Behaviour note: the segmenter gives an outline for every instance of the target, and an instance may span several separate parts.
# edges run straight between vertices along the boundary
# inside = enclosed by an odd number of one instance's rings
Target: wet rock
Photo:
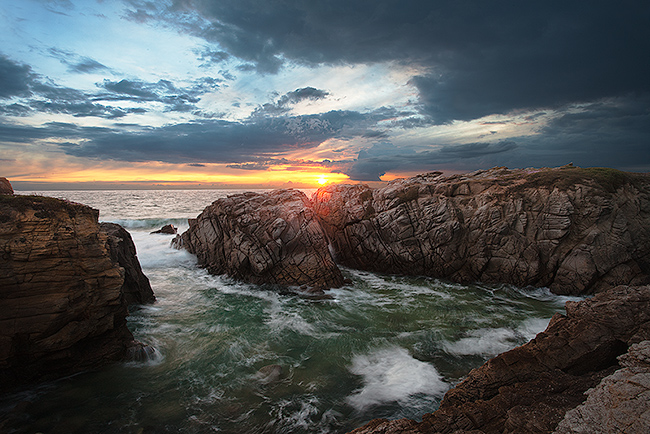
[[[0,195],[13,195],[14,193],[13,189],[10,183],[7,179],[8,178],[0,177]]]
[[[137,257],[136,248],[131,236],[128,231],[118,224],[103,222],[100,226],[101,231],[108,235],[108,247],[111,258],[123,268],[125,273],[123,286],[122,290],[127,304],[143,304],[152,303],[156,300],[148,278],[144,275]]]
[[[380,431],[363,427],[362,433],[409,433],[413,432],[434,433],[463,433],[479,431],[485,433],[552,433],[556,428],[565,434],[583,422],[596,424],[616,412],[609,399],[617,399],[627,412],[626,427],[647,426],[648,379],[646,375],[650,358],[647,341],[650,337],[650,287],[629,287],[621,286],[599,294],[592,298],[581,302],[567,302],[567,316],[556,314],[545,331],[526,344],[495,357],[482,366],[471,371],[465,380],[446,393],[438,411],[424,416],[420,423],[374,421]],[[589,395],[595,398],[580,406],[586,400],[585,392],[597,386]],[[617,358],[626,353],[620,360],[625,368],[621,370]],[[589,430],[579,432],[620,432]],[[618,415],[612,426],[622,420]]]
[[[383,188],[373,189],[363,185],[331,185],[319,189],[312,198],[314,210],[331,244],[336,262],[352,268],[407,275],[424,275],[466,283],[478,281],[550,288],[555,294],[589,294],[620,285],[640,285],[650,283],[650,175],[626,173],[610,169],[583,169],[567,166],[562,168],[514,170],[500,168],[463,175],[444,176],[439,172],[393,181]]]
[[[51,198],[14,195],[0,197],[0,389],[46,378],[51,378],[101,366],[122,359],[133,342],[133,337],[126,325],[127,307],[122,292],[125,271],[113,261],[107,247],[109,236],[101,231],[98,222],[98,211],[89,207]]]
[[[273,284],[299,287],[304,285],[315,290],[342,286],[343,278],[328,249],[327,240],[311,208],[308,198],[301,192],[294,190],[276,190],[261,194],[252,192],[234,195],[216,201],[205,209],[196,219],[189,220],[189,229],[173,241],[173,245],[184,248],[197,256],[199,265],[206,268],[211,274],[226,274],[241,280],[257,284]]]
[[[620,363],[624,368],[618,370],[605,378],[594,388],[587,391],[588,398],[584,403],[567,412],[555,431],[556,434],[588,433],[599,434],[619,433],[634,434],[646,434],[650,429],[650,341],[646,340],[630,347],[627,353],[619,357]]]
[[[156,231],[151,232],[151,234],[177,234],[177,228],[172,225],[173,224],[169,224],[164,226],[160,229]]]

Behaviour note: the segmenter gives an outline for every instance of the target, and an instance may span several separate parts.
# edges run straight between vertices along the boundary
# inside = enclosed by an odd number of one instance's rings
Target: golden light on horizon
[[[322,185],[326,184],[329,180],[324,174],[317,179],[318,184],[322,186]]]

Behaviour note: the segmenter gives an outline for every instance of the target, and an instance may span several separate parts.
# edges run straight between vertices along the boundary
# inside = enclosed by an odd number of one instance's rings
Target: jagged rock
[[[619,285],[641,285],[650,283],[650,175],[626,173],[610,169],[584,169],[567,166],[557,169],[511,170],[500,168],[463,175],[444,176],[439,172],[394,181],[379,190],[362,185],[332,185],[321,188],[313,195],[314,210],[333,248],[336,261],[352,268],[407,275],[426,275],[466,283],[477,281],[548,287],[556,294],[588,294]]]
[[[274,284],[292,286],[306,286],[315,290],[342,286],[343,279],[329,252],[326,238],[311,208],[309,200],[302,192],[295,190],[277,190],[261,194],[251,192],[233,195],[216,201],[205,209],[197,218],[189,220],[189,229],[173,241],[173,245],[184,248],[197,256],[199,265],[205,267],[211,274],[226,274],[241,280],[258,284]]]
[[[370,429],[370,424],[354,433],[458,433],[481,432],[486,434],[499,433],[552,433],[566,415],[569,426],[575,426],[576,416],[566,412],[577,407],[577,414],[585,415],[595,407],[610,412],[617,410],[587,403],[582,407],[578,407],[586,398],[584,392],[600,384],[592,401],[607,402],[600,390],[606,390],[611,394],[618,393],[611,386],[613,380],[630,395],[625,397],[617,396],[630,418],[626,426],[643,426],[647,429],[647,406],[637,406],[631,396],[641,396],[645,400],[649,399],[647,376],[635,377],[641,368],[629,367],[619,371],[617,357],[629,351],[629,355],[620,359],[624,366],[643,364],[646,371],[649,358],[647,341],[650,337],[650,286],[638,287],[621,286],[598,294],[590,300],[566,303],[567,316],[556,314],[545,331],[540,333],[528,343],[495,357],[482,366],[471,371],[465,380],[446,393],[438,411],[423,416],[422,422],[377,420],[372,422],[377,430]],[[594,422],[606,414],[587,417]],[[638,380],[642,385],[632,388],[628,385]],[[601,381],[612,374],[611,380]],[[588,429],[580,432],[599,432]],[[633,345],[642,342],[640,346]]]
[[[172,225],[173,224],[164,225],[161,229],[151,232],[151,234],[177,234],[177,228]]]
[[[647,434],[650,430],[650,341],[644,341],[631,347],[627,353],[619,357],[620,363],[624,368],[603,379],[597,387],[587,391],[588,397],[584,403],[567,412],[555,431],[556,434],[588,433],[593,434],[623,433],[630,434]]]
[[[14,193],[13,189],[10,183],[7,179],[8,178],[0,177],[0,195],[13,195]]]
[[[107,248],[108,236],[99,230],[98,211],[89,207],[51,198],[14,195],[0,197],[0,389],[45,378],[50,378],[100,366],[124,358],[128,348],[136,344],[126,325],[127,306],[122,295],[124,272],[112,259]]]
[[[131,236],[122,226],[112,223],[103,222],[100,225],[100,230],[108,235],[108,242],[109,252],[112,259],[125,269],[125,273],[124,282],[122,290],[127,304],[143,304],[155,302],[155,297],[148,278],[143,273],[137,257],[136,248]]]

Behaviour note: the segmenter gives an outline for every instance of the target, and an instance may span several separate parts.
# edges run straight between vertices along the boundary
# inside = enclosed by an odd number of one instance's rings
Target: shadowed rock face
[[[2,177],[0,177],[0,195],[13,195],[14,193],[13,189],[10,183],[6,178]]]
[[[128,349],[134,345],[133,337],[126,325],[127,307],[122,292],[125,271],[111,258],[108,247],[109,236],[101,231],[98,222],[98,211],[86,206],[45,197],[11,196],[0,196],[0,388],[8,388],[22,383],[69,374],[123,359]]]
[[[266,194],[246,193],[234,195],[216,201],[205,209],[197,218],[189,221],[189,229],[173,241],[175,246],[184,248],[197,256],[199,265],[206,268],[211,274],[225,274],[244,281],[259,284],[272,284],[309,287],[315,289],[322,289],[342,286],[343,280],[342,275],[332,259],[324,233],[315,217],[308,199],[303,193],[295,190],[277,190]]]
[[[495,357],[482,366],[471,371],[465,380],[446,393],[438,411],[424,416],[421,423],[403,419],[399,421],[376,420],[354,431],[355,434],[386,433],[552,433],[561,421],[558,432],[619,432],[594,430],[572,431],[579,423],[588,422],[594,427],[612,411],[606,404],[616,401],[633,405],[626,405],[625,421],[610,420],[610,426],[634,426],[647,428],[648,416],[644,414],[650,401],[648,377],[650,370],[650,287],[627,287],[621,286],[599,294],[585,301],[567,303],[567,316],[556,314],[545,331],[526,344]],[[588,401],[580,405],[586,399],[585,392],[597,386]],[[641,381],[632,390],[634,379]],[[617,357],[625,367],[621,370]]]
[[[122,289],[127,305],[134,304],[143,304],[155,302],[155,297],[148,278],[143,273],[137,257],[135,245],[130,234],[124,228],[117,224],[104,222],[100,224],[100,230],[108,235],[108,242],[109,252],[112,260],[124,268],[125,274],[124,283]]]
[[[588,294],[619,285],[642,285],[650,282],[650,177],[646,174],[631,174],[608,169],[585,169],[566,167],[558,169],[510,170],[502,168],[465,175],[443,176],[440,172],[394,181],[379,190],[360,185],[332,185],[319,189],[312,198],[315,212],[332,245],[337,262],[353,268],[407,275],[425,275],[467,283],[478,281],[549,287],[555,294]]]

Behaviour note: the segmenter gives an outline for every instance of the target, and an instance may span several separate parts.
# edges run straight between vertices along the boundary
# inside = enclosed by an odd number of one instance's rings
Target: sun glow
[[[329,180],[324,174],[317,179],[317,181],[319,185],[323,185],[326,184]]]

